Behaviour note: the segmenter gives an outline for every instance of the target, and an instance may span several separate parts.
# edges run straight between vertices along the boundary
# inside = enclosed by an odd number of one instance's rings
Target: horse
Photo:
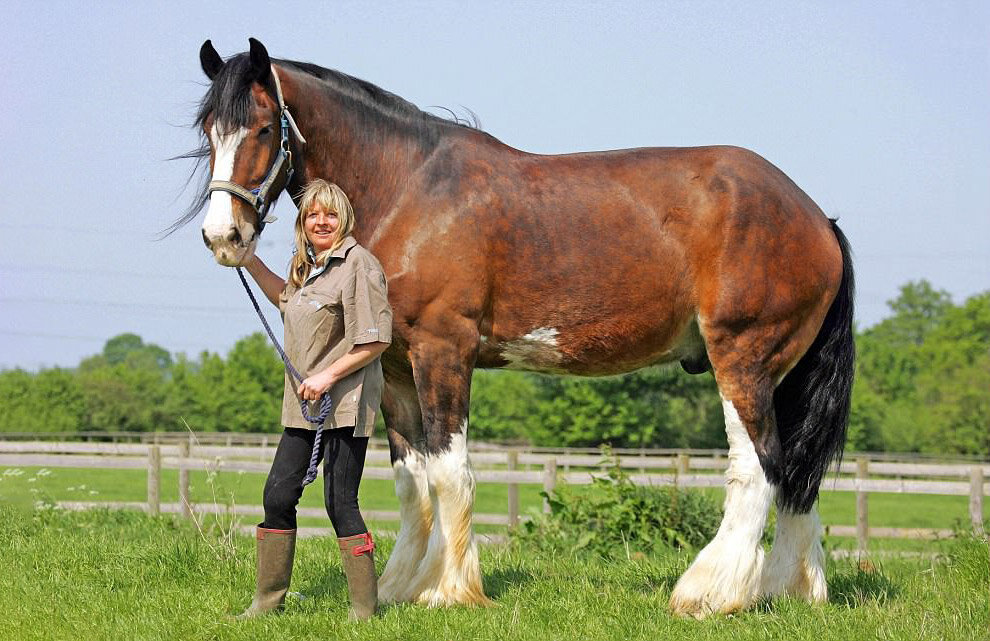
[[[250,38],[248,51],[223,60],[208,39],[199,52],[201,67],[211,82],[196,119],[202,146],[190,155],[209,160],[211,181],[179,225],[209,203],[202,227],[204,242],[220,265],[239,266],[251,257],[265,222],[267,207],[283,191],[296,201],[303,184],[316,177],[335,181],[350,195],[357,217],[356,239],[378,257],[387,276],[394,315],[394,341],[382,357],[385,381],[382,405],[401,516],[400,532],[379,583],[382,602],[417,602],[432,606],[487,603],[471,520],[475,485],[467,448],[470,384],[474,368],[503,368],[583,376],[613,375],[656,364],[678,362],[690,373],[713,372],[722,403],[729,450],[723,520],[716,534],[677,581],[668,600],[672,613],[699,617],[742,610],[764,596],[791,594],[817,604],[827,599],[820,522],[814,505],[828,464],[841,457],[849,411],[854,357],[852,320],[854,279],[849,243],[837,225],[783,172],[755,153],[738,147],[648,148],[541,156],[512,148],[476,127],[440,118],[369,82],[309,63],[271,58],[262,43]],[[766,560],[760,541],[774,500],[778,511],[775,540]]]

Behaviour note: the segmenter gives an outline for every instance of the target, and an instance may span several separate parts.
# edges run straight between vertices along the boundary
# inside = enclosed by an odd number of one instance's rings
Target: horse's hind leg
[[[379,580],[379,598],[383,603],[412,601],[419,595],[412,592],[417,569],[426,552],[428,537],[434,522],[428,487],[425,456],[414,444],[421,432],[421,414],[415,388],[410,373],[404,384],[402,375],[391,377],[387,380],[383,397],[383,406],[395,479],[395,491],[399,501],[401,524],[393,551]]]
[[[823,603],[827,598],[827,588],[824,572],[824,552],[821,544],[822,528],[816,511],[813,507],[808,513],[797,513],[778,506],[775,540],[762,576],[761,593],[766,596],[785,594],[801,598],[811,603]]]
[[[763,470],[750,432],[762,433],[773,428],[774,418],[770,390],[752,389],[745,393],[736,385],[727,385],[720,381],[729,451],[729,465],[726,475],[726,491],[723,520],[715,537],[700,553],[675,586],[670,601],[670,607],[676,613],[700,618],[713,613],[729,613],[748,607],[758,595],[763,559],[761,540],[767,516],[775,491]]]

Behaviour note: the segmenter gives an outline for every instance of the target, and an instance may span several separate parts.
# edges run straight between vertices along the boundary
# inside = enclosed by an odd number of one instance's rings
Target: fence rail
[[[103,506],[182,514],[187,517],[217,509],[213,504],[192,504],[189,498],[189,470],[267,472],[275,451],[274,437],[259,437],[253,445],[228,445],[204,444],[201,437],[191,443],[188,434],[167,444],[123,442],[98,442],[0,441],[0,467],[23,466],[121,469],[146,469],[148,481],[147,502],[101,503],[61,502],[64,507]],[[614,450],[607,456],[566,450],[538,451],[532,449],[484,447],[470,451],[477,482],[507,485],[508,499],[505,514],[474,514],[475,523],[512,526],[520,522],[518,485],[539,485],[551,492],[559,480],[572,485],[588,484],[608,473],[602,468],[614,465],[637,471],[627,474],[633,484],[690,488],[721,487],[728,462],[723,451],[675,450],[622,452]],[[984,496],[990,495],[990,464],[981,461],[922,463],[871,460],[863,456],[845,462],[821,485],[824,492],[856,492],[858,520],[854,526],[830,525],[829,532],[839,536],[856,536],[860,549],[865,550],[869,538],[931,538],[947,536],[948,530],[936,529],[869,527],[868,500],[869,493],[901,493],[969,496],[969,511],[973,528],[982,532]],[[388,451],[373,443],[368,452],[364,478],[392,480]],[[179,503],[161,503],[161,469],[179,470]],[[368,510],[365,515],[372,519],[399,520],[399,512]],[[261,506],[237,506],[233,512],[248,515],[263,513]],[[322,515],[324,511],[301,507],[300,516]],[[545,500],[544,511],[550,510]]]

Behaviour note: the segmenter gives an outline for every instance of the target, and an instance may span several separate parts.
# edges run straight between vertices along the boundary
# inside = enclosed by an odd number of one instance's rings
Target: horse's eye
[[[258,136],[261,137],[266,136],[270,134],[272,130],[270,126],[263,126],[259,132]]]

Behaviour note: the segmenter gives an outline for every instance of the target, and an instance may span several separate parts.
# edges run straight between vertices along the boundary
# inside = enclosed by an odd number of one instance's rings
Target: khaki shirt
[[[357,244],[353,237],[349,237],[331,255],[324,270],[314,273],[300,289],[288,284],[280,296],[279,305],[285,328],[285,352],[304,378],[322,371],[357,345],[375,342],[391,343],[392,312],[387,300],[387,286],[381,265],[369,251]],[[371,436],[382,396],[383,378],[380,357],[358,370],[352,373],[331,387],[332,410],[324,424],[325,429],[354,426],[354,436]],[[286,370],[281,421],[285,427],[316,429],[302,415],[296,390],[299,384]],[[307,411],[312,417],[319,413],[319,401],[309,403]]]

